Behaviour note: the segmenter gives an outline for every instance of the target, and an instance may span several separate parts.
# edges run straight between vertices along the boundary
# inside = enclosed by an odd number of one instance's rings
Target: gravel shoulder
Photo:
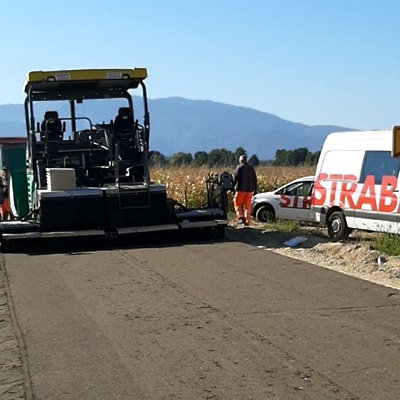
[[[312,227],[304,227],[300,233],[284,232],[272,229],[264,230],[262,224],[254,222],[250,227],[238,226],[232,223],[227,230],[227,238],[240,241],[290,257],[333,270],[378,284],[400,290],[400,256],[389,256],[382,254],[378,251],[371,249],[371,243],[374,237],[375,233],[353,232],[348,241],[340,242],[333,242],[326,236],[324,228]],[[285,242],[299,236],[306,240],[295,247],[288,247]]]
[[[15,318],[13,311],[13,306],[9,290],[3,255],[0,253],[0,399],[5,400],[27,399],[24,384],[24,376],[22,360],[22,353],[16,332],[17,328]]]

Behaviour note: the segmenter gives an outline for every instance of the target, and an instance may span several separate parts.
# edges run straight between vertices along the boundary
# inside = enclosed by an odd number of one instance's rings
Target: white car
[[[261,222],[270,222],[276,219],[286,219],[304,221],[312,221],[310,210],[311,202],[311,195],[314,182],[314,176],[307,176],[295,180],[281,187],[274,191],[270,192],[259,193],[252,198],[251,211],[251,216]]]

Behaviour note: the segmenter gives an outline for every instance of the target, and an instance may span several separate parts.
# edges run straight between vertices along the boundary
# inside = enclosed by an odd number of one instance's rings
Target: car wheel
[[[275,218],[275,213],[272,207],[270,206],[264,205],[259,208],[256,213],[256,218],[258,221],[266,223],[267,222],[273,222]]]
[[[331,239],[338,240],[343,240],[347,239],[350,232],[350,230],[347,225],[345,217],[343,212],[337,211],[331,214],[328,219],[327,230],[328,228],[328,235]]]

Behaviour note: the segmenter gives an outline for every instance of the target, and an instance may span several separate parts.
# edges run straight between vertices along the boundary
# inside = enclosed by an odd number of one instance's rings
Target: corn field
[[[195,167],[190,166],[186,167],[153,167],[151,173],[152,180],[166,186],[168,197],[172,198],[178,202],[188,207],[197,207],[204,204],[206,197],[206,181],[210,173],[217,174],[224,172],[232,173],[235,168],[219,168]],[[313,175],[315,171],[315,166],[293,167],[282,167],[264,166],[262,167],[257,167],[256,170],[258,181],[258,192],[271,191],[297,178],[308,175]],[[231,201],[231,194],[229,198]]]

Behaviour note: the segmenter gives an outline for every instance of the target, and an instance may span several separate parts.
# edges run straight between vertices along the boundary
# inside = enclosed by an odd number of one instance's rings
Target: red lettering
[[[311,204],[315,206],[320,206],[324,205],[326,197],[327,191],[325,187],[320,182],[324,180],[329,176],[325,173],[320,173],[322,174],[319,174],[314,184],[313,188],[313,192],[311,198]]]
[[[339,174],[331,174],[329,177],[329,179],[333,181],[332,183],[330,195],[330,204],[333,205],[335,200],[337,188],[337,181],[343,179],[343,175]]]
[[[343,207],[346,207],[346,199],[347,201],[348,208],[355,209],[356,206],[352,196],[356,190],[357,186],[357,180],[356,176],[352,175],[344,175],[343,180],[347,181],[351,181],[351,183],[347,182],[342,182],[340,193],[340,203],[343,204]]]
[[[377,211],[376,195],[375,190],[375,181],[374,176],[370,175],[366,177],[364,184],[361,190],[361,193],[356,206],[357,209],[362,209],[363,205],[368,205],[370,206],[372,211]]]
[[[343,175],[341,174],[330,174],[329,177],[330,180],[341,180],[343,179]]]
[[[337,183],[336,181],[333,181],[331,185],[331,189],[330,194],[329,204],[334,204],[335,196],[336,195]]]
[[[293,208],[298,208],[298,204],[299,198],[298,196],[294,196],[294,201]]]
[[[308,196],[303,196],[303,202],[302,207],[303,209],[307,209],[310,208],[311,204],[311,198]]]
[[[381,192],[379,202],[379,211],[390,212],[395,211],[397,204],[397,196],[393,193],[393,189],[397,187],[397,178],[393,176],[383,176],[382,181],[381,188]]]
[[[283,195],[279,196],[281,197],[281,202],[278,204],[282,207],[289,207],[290,205],[291,200],[289,196]]]
[[[354,175],[352,175],[348,174],[350,175],[345,175],[343,176],[343,180],[348,181],[357,181],[357,177]]]
[[[357,177],[349,174],[345,175],[337,174],[327,174],[323,173],[318,176],[314,185],[313,192],[311,198],[303,197],[303,208],[309,208],[311,205],[318,206],[324,205],[329,190],[329,197],[330,205],[335,204],[335,199],[338,191],[339,193],[339,202],[342,207],[348,207],[351,209],[364,209],[369,207],[371,211],[394,212],[399,205],[397,212],[400,212],[400,204],[398,205],[398,196],[393,192],[397,185],[397,178],[394,176],[383,176],[380,188],[380,196],[378,201],[375,189],[375,177],[372,175],[367,176],[363,185],[358,199],[354,199],[357,189]],[[332,181],[329,189],[325,188],[321,183],[328,178]]]

